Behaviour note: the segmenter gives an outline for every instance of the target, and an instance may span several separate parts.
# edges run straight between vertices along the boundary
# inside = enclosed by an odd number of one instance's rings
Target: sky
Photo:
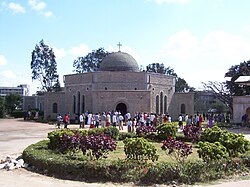
[[[0,86],[8,86],[15,87],[21,84],[28,84],[30,88],[30,94],[34,94],[41,86],[38,81],[32,81],[32,71],[30,65],[32,52],[43,38],[45,44],[49,45],[55,53],[57,65],[61,86],[64,86],[63,75],[74,73],[73,62],[78,57],[83,57],[93,50],[101,47],[110,52],[118,51],[117,43],[122,42],[121,51],[128,53],[134,57],[140,66],[144,67],[152,63],[162,63],[167,67],[172,67],[179,77],[184,78],[189,85],[198,89],[202,89],[202,82],[215,81],[221,82],[225,80],[224,76],[230,67],[250,59],[250,17],[249,10],[250,0],[147,0],[31,0],[0,0]]]

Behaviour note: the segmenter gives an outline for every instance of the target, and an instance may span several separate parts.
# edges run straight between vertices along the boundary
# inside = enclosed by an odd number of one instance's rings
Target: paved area
[[[39,141],[47,138],[47,133],[55,129],[55,126],[46,124],[24,121],[21,119],[0,119],[0,159],[5,159],[8,154],[14,158],[16,158],[21,155],[23,150],[28,146]],[[15,169],[17,170],[10,171],[0,170],[0,186],[3,187],[42,187],[52,187],[56,186],[65,187],[90,187],[98,186],[96,187],[107,186],[111,187],[120,186],[132,186],[131,184],[95,183],[87,183],[75,181],[63,180],[52,178],[54,177],[49,177],[28,171],[24,169]],[[204,186],[219,187],[245,187],[250,186],[250,180],[245,180],[243,181],[224,182],[211,185],[206,185]],[[244,132],[250,141],[250,131],[247,129],[242,129],[238,132]],[[78,126],[74,125],[70,125],[69,128],[78,128]],[[167,185],[156,185],[162,187]],[[199,185],[195,185],[195,187],[200,187]]]

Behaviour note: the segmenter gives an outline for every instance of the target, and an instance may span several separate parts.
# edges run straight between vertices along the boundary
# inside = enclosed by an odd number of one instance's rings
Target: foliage
[[[25,111],[21,110],[14,110],[11,115],[12,115],[12,117],[16,118],[20,118],[24,117],[24,115]]]
[[[176,137],[176,133],[178,132],[178,128],[176,124],[172,123],[167,123],[169,124],[161,124],[157,126],[157,132],[158,136],[161,140],[165,140],[169,137]]]
[[[244,62],[246,61],[239,63],[241,64],[231,66],[227,72],[225,73],[225,77],[231,77],[231,80],[227,81],[226,81],[225,85],[226,87],[230,92],[233,96],[238,96],[249,95],[250,93],[250,86],[236,84],[235,81],[236,80],[241,76],[249,76],[250,74],[250,61]]]
[[[213,126],[212,128],[208,128],[204,130],[201,134],[200,140],[202,141],[206,141],[211,143],[218,142],[221,135],[222,131],[218,126]]]
[[[121,140],[125,140],[127,138],[134,138],[138,136],[134,133],[123,132],[119,132],[119,138],[117,139]]]
[[[90,72],[94,72],[98,70],[100,66],[100,62],[101,63],[103,58],[109,54],[111,54],[103,49],[105,48],[100,48],[96,50],[94,50],[90,53],[89,53],[84,57],[79,57],[73,62],[73,66],[75,69],[74,71],[78,73]]]
[[[217,160],[208,163],[204,162],[200,159],[186,162],[185,163],[182,173],[177,169],[178,165],[172,162],[162,162],[146,163],[136,162],[133,160],[121,159],[117,158],[114,160],[96,160],[92,161],[81,155],[57,154],[59,153],[47,148],[48,146],[49,140],[45,140],[29,146],[24,150],[22,156],[26,163],[27,163],[38,171],[57,178],[86,181],[99,182],[138,182],[141,184],[154,184],[171,183],[173,180],[179,183],[190,184],[197,182],[207,182],[224,177],[227,175],[233,174],[245,171],[244,164],[238,160],[228,160],[227,168],[225,166],[225,160]]]
[[[162,62],[162,64],[157,63],[153,63],[146,66],[146,70],[144,71],[149,72],[158,73],[167,75],[171,75],[176,77],[176,81],[175,90],[177,92],[190,92],[195,90],[195,88],[189,86],[186,81],[182,78],[178,77],[177,75],[171,67],[167,67],[167,69]]]
[[[70,130],[66,129],[67,130],[56,130],[48,133],[48,136],[47,136],[50,141],[49,142],[48,147],[51,149],[56,150],[54,149],[59,149],[60,143],[60,137],[61,139],[64,134],[71,135],[72,135],[75,133]]]
[[[117,140],[119,136],[119,130],[115,127],[110,126],[105,128],[104,129],[104,134],[109,136],[114,139]]]
[[[56,58],[54,54],[53,49],[46,45],[43,40],[41,40],[38,45],[35,46],[35,48],[32,52],[31,66],[32,72],[32,80],[36,80],[40,81],[41,86],[41,91],[50,92],[54,90],[58,90],[60,87],[59,79],[59,75],[57,73],[57,64],[55,58]]]
[[[195,125],[188,124],[184,126],[183,132],[186,137],[193,142],[195,142],[199,141],[201,132],[201,128]]]
[[[149,125],[151,126],[141,125],[140,126],[136,128],[136,135],[140,137],[143,136],[148,135],[146,134],[150,134],[156,132],[156,127],[154,126]]]
[[[84,155],[86,155],[93,159],[107,158],[107,155],[109,151],[112,151],[116,149],[116,146],[117,144],[110,136],[101,134],[99,135],[83,136],[81,137],[79,142],[79,146]]]
[[[184,164],[185,159],[192,153],[192,145],[190,145],[181,141],[175,140],[174,138],[170,137],[168,137],[168,139],[163,141],[162,150],[163,150],[167,151],[167,155],[168,154],[174,158],[180,165]]]
[[[226,147],[230,157],[236,157],[240,155],[238,154],[244,153],[249,150],[249,141],[245,139],[244,135],[240,134],[236,134],[231,132],[225,131],[223,131],[219,139],[220,143]]]
[[[206,162],[208,162],[214,160],[218,160],[224,158],[228,158],[228,156],[229,156],[226,148],[219,142],[212,143],[208,142],[204,142],[200,141],[198,144],[199,148],[197,152],[198,152],[200,158],[201,158]]]
[[[0,97],[0,118],[3,118],[4,116],[4,98],[2,97]]]
[[[22,97],[18,94],[8,94],[10,95],[6,95],[5,98],[5,110],[8,111],[6,112],[10,114],[21,105],[22,101]]]
[[[249,150],[249,141],[245,139],[244,135],[240,134],[236,134],[228,131],[226,130],[221,130],[219,127],[215,126],[214,127],[207,129],[201,133],[201,141],[207,141],[211,143],[218,142],[219,142],[224,146],[225,146],[230,157],[235,157],[239,155],[240,154],[244,153]]]
[[[141,137],[142,138],[127,138],[123,141],[124,143],[124,151],[127,157],[127,159],[130,159],[139,161],[143,161],[150,160],[155,161],[158,159],[159,155],[157,155],[156,149],[154,145],[149,142],[145,139]]]

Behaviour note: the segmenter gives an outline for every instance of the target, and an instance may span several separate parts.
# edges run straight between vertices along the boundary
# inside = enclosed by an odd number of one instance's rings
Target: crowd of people
[[[87,124],[89,128],[94,128],[114,126],[119,128],[119,130],[123,130],[126,125],[129,132],[134,132],[136,127],[143,125],[149,126],[151,125],[156,126],[159,124],[172,122],[172,119],[170,115],[150,113],[138,112],[133,116],[129,111],[124,115],[117,111],[113,112],[108,112],[96,113],[86,112],[75,116],[75,122],[79,123],[79,128],[85,128]],[[178,118],[178,124],[180,129],[183,129],[184,124],[188,124],[193,125],[200,126],[205,119],[208,123],[208,127],[212,127],[214,122],[223,121],[223,115],[205,114],[199,114],[198,112],[194,116],[186,114],[180,114]],[[66,129],[70,123],[70,113],[63,115],[63,117],[58,113],[57,120],[57,125],[59,129],[62,123]]]

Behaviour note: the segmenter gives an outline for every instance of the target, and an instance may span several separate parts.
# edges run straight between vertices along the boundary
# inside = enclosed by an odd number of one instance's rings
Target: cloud
[[[70,54],[74,57],[78,57],[87,55],[90,51],[91,53],[91,51],[88,46],[84,44],[80,44],[79,46],[71,48],[69,51]]]
[[[190,0],[153,0],[158,4],[169,3],[173,3],[186,4],[192,1]]]
[[[16,77],[16,76],[13,72],[12,70],[7,70],[0,72],[0,76],[1,74],[2,78],[15,79]]]
[[[239,64],[240,62],[249,60],[250,56],[249,57],[250,40],[248,40],[239,35],[236,35],[219,30],[208,33],[204,37],[199,37],[194,35],[188,30],[181,30],[168,38],[167,42],[163,45],[159,53],[155,55],[155,59],[159,61],[167,62],[166,66],[172,67],[179,76],[184,78],[188,83],[192,83],[191,87],[192,86],[196,86],[199,82],[205,82],[209,80],[214,81],[224,81],[224,76],[228,69],[233,65]]]
[[[0,55],[0,65],[6,65],[7,64],[7,60],[4,55]]]
[[[26,12],[24,6],[23,8],[20,4],[11,2],[12,3],[10,3],[6,6],[15,13],[25,13]]]
[[[32,9],[36,11],[40,13],[38,14],[45,16],[43,17],[49,18],[49,17],[53,16],[53,12],[51,11],[45,11],[45,9],[47,6],[47,5],[44,1],[34,0],[29,0],[28,3],[30,5],[31,9]]]
[[[32,9],[37,10],[35,11],[40,11],[45,9],[46,7],[46,3],[42,1],[41,2],[34,0],[29,0],[28,2]]]
[[[66,53],[64,49],[63,48],[59,48],[53,47],[53,50],[57,59],[63,59],[61,58],[65,57]]]
[[[50,11],[45,12],[41,13],[47,18],[53,16],[53,13]]]

